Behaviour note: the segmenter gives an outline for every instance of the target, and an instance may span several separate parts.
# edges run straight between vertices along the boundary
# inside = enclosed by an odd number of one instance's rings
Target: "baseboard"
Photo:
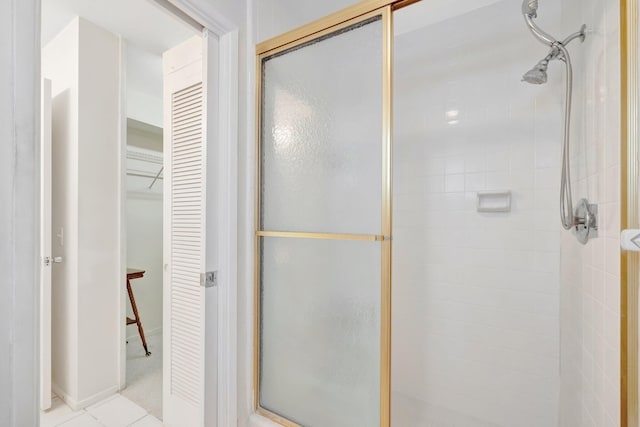
[[[156,328],[148,330],[145,329],[144,334],[145,334],[145,338],[162,334],[162,326]],[[131,328],[131,332],[127,334],[126,339],[130,340],[138,338],[139,340],[139,335],[137,329],[135,328]],[[130,326],[135,326],[133,325],[127,325]]]
[[[88,406],[101,401],[110,396],[118,392],[118,385],[114,386],[95,394],[87,398],[81,400],[77,400],[73,398],[64,391],[54,383],[52,383],[52,389],[55,395],[56,395],[68,405],[71,409],[75,411],[86,408]]]

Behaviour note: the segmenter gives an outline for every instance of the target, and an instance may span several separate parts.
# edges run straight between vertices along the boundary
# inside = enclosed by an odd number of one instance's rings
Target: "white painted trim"
[[[0,23],[3,29],[3,37],[0,47],[2,66],[0,90],[0,146],[0,195],[2,202],[0,209],[0,269],[2,273],[0,288],[6,301],[0,303],[0,375],[0,424],[12,426],[37,425],[39,414],[39,311],[38,307],[39,289],[39,227],[40,151],[39,147],[40,125],[40,0],[10,0],[3,2]]]
[[[127,146],[127,153],[126,155],[127,159],[141,161],[162,166],[163,164],[163,156],[162,152],[156,152],[159,154],[151,154],[151,150],[133,146]],[[146,135],[154,135],[149,132],[147,132]],[[140,130],[135,132],[141,132]]]
[[[52,389],[55,395],[56,395],[68,405],[73,411],[77,411],[99,402],[114,394],[118,393],[118,386],[114,386],[104,390],[89,397],[78,401],[72,398],[66,393],[58,386],[54,383],[52,383]]]
[[[219,165],[224,145],[219,136],[220,123],[219,72],[219,38],[206,28],[202,31],[203,47],[203,85],[206,92],[204,102],[207,115],[204,121],[205,136],[206,140],[205,155],[206,162],[205,173],[208,178],[205,182],[206,192],[205,202],[206,206],[205,249],[205,271],[218,271],[218,280],[227,273],[221,269],[223,253],[221,234],[221,219],[224,215],[223,203],[221,195],[223,191],[223,173]],[[207,289],[205,296],[205,351],[206,363],[204,369],[204,393],[205,401],[216,401],[206,405],[204,417],[204,426],[218,426],[218,399],[219,371],[218,367],[219,351],[218,341],[219,329],[219,310],[218,287]]]
[[[249,421],[249,426],[252,427],[281,427],[281,425],[274,422],[267,418],[260,415],[256,413],[255,413],[250,416]]]
[[[244,213],[241,226],[246,230],[243,241],[244,253],[242,269],[245,273],[244,281],[246,289],[241,302],[243,306],[242,312],[245,317],[241,336],[243,352],[242,364],[243,378],[240,391],[242,411],[241,415],[242,427],[254,427],[275,426],[270,421],[254,412],[254,361],[254,323],[253,318],[254,296],[253,288],[254,268],[254,262],[253,258],[255,213],[254,204],[256,175],[257,171],[255,166],[257,155],[255,139],[257,120],[255,116],[256,108],[256,67],[255,46],[257,23],[256,1],[250,0],[247,4],[247,15],[245,24],[247,31],[245,46],[247,61],[245,70],[248,87],[246,93],[245,103],[246,107],[246,128],[247,136],[245,161],[248,165],[245,171]]]
[[[206,11],[197,6],[190,0],[166,0],[169,2],[199,23],[206,29],[220,38],[231,32],[238,30],[236,26],[221,13],[212,9]]]
[[[128,190],[126,193],[127,198],[131,199],[142,200],[163,200],[163,193],[139,191]]]
[[[121,280],[119,284],[120,289],[119,308],[120,330],[118,346],[119,346],[119,358],[118,362],[119,376],[118,390],[123,390],[126,386],[126,334],[127,332],[126,327],[127,293],[126,289],[127,249],[127,178],[126,174],[127,164],[127,118],[126,99],[127,77],[126,66],[127,50],[128,46],[125,40],[120,37],[120,63],[119,126],[120,133],[119,144],[118,168],[119,184],[120,192],[119,205],[120,254],[119,276]]]
[[[237,215],[238,193],[237,183],[238,171],[238,59],[238,31],[235,30],[220,38],[220,53],[219,57],[220,71],[219,78],[220,114],[219,123],[221,147],[219,164],[221,183],[221,198],[225,207],[220,216],[222,235],[220,251],[220,268],[227,273],[220,284],[218,293],[218,426],[229,426],[237,424],[237,270],[238,266],[237,253]]]
[[[41,125],[40,150],[40,249],[40,260],[52,256],[52,101],[51,90],[52,84],[51,80],[43,78],[41,88],[42,105],[40,121]],[[41,410],[51,409],[52,353],[51,337],[52,333],[52,297],[51,293],[52,283],[52,264],[45,265],[41,260],[40,265],[40,332],[39,336],[40,354],[40,406]]]

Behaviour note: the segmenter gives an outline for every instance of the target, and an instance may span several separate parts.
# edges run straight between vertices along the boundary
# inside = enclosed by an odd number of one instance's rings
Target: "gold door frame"
[[[392,154],[391,150],[393,89],[392,84],[393,19],[392,11],[422,0],[364,0],[359,3],[256,45],[256,162],[254,262],[254,330],[253,403],[255,412],[287,427],[301,426],[259,407],[260,310],[259,297],[259,280],[260,238],[269,236],[278,237],[382,241],[381,358],[380,427],[390,427],[391,345],[391,274]],[[261,98],[262,78],[261,67],[263,58],[320,37],[372,16],[382,15],[383,38],[383,132],[382,235],[361,235],[318,233],[275,232],[260,229],[261,155]],[[639,104],[638,46],[638,0],[620,0],[621,158],[620,229],[640,228],[639,189],[640,172],[638,166]],[[621,426],[630,427],[638,425],[638,286],[640,282],[640,257],[639,253],[623,252],[620,258],[620,317],[620,404]]]
[[[620,36],[621,106],[621,168],[620,225],[621,229],[640,228],[639,209],[639,201],[638,139],[640,135],[638,130],[639,96],[640,85],[638,71],[638,62],[640,58],[638,51],[638,0],[620,0]],[[621,426],[626,427],[638,426],[638,287],[640,280],[640,258],[638,253],[623,251],[621,255],[620,268],[621,277],[620,290],[620,404]]]

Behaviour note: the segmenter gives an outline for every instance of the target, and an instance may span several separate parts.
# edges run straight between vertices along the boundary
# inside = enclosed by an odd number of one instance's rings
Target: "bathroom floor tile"
[[[147,413],[145,410],[128,399],[120,395],[100,405],[87,409],[90,414],[107,427],[125,427],[130,425],[143,418]]]
[[[40,413],[40,427],[55,427],[72,419],[80,416],[84,414],[85,410],[74,411],[59,398],[55,397],[52,401],[52,405],[50,409]]]
[[[100,406],[118,397],[120,395],[116,393],[113,394],[85,408],[86,411],[91,411],[91,410]]]
[[[129,427],[162,427],[163,423],[152,415],[148,415],[146,416],[140,420],[130,425],[132,426]]]
[[[104,425],[99,422],[94,418],[90,414],[84,413],[83,415],[76,417],[71,420],[59,425],[59,427],[104,427]]]

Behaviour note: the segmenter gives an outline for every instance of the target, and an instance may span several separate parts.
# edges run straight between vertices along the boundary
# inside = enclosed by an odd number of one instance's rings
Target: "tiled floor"
[[[126,387],[121,392],[121,394],[144,409],[150,414],[160,419],[162,416],[162,363],[163,355],[162,350],[162,334],[152,334],[147,336],[148,349],[153,353],[146,358],[142,344],[138,336],[129,338],[127,346],[126,377]]]
[[[158,427],[163,425],[161,421],[149,414],[142,408],[120,394],[116,394],[98,403],[78,411],[74,411],[58,398],[54,398],[51,409],[41,413],[40,427]]]

